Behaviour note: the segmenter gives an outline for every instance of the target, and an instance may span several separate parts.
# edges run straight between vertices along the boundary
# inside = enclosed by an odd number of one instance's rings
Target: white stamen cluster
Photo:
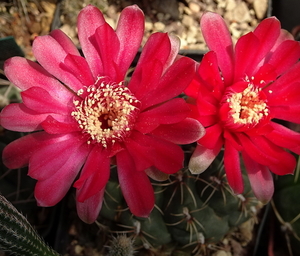
[[[87,143],[101,143],[104,149],[118,141],[122,141],[131,130],[133,126],[139,110],[138,106],[139,102],[126,86],[121,83],[117,84],[107,84],[103,82],[98,85],[94,85],[81,89],[77,93],[78,97],[72,101],[76,109],[70,114],[75,118],[83,132],[83,133],[88,135]]]
[[[254,88],[253,84],[249,84],[247,88],[243,92],[237,93],[232,94],[227,100],[230,104],[229,105],[232,111],[231,112],[234,123],[243,124],[257,124],[261,119],[269,114],[269,110],[265,101],[260,98],[260,94],[261,88]]]

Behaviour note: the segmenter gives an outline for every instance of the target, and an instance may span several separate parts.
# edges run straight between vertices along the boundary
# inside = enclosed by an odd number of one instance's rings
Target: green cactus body
[[[227,182],[226,177],[222,171],[218,171],[216,172],[208,172],[199,180],[200,184],[197,187],[202,199],[214,210],[215,214],[221,218],[228,217],[228,223],[229,227],[235,227],[244,222],[253,214],[255,213],[255,207],[258,203],[257,199],[256,199],[251,190],[249,182],[245,174],[243,178],[245,186],[244,193],[239,195],[235,195],[232,191]],[[207,181],[211,181],[208,184]]]
[[[149,218],[138,218],[132,215],[128,209],[124,201],[120,197],[120,192],[115,184],[108,184],[106,198],[115,222],[111,227],[112,233],[125,233],[136,240],[134,244],[137,249],[142,248],[157,252],[158,248],[168,250],[169,254],[172,247],[172,255],[185,255],[206,253],[209,249],[219,244],[222,240],[231,230],[247,220],[253,215],[255,215],[255,208],[259,203],[252,194],[251,189],[246,177],[244,177],[245,187],[245,193],[242,195],[234,195],[226,181],[226,177],[223,170],[214,165],[201,176],[192,175],[188,170],[183,170],[169,177],[168,181],[160,182],[152,181],[156,196],[156,205]],[[106,218],[107,214],[105,209],[101,212],[101,216]],[[108,199],[108,195],[116,195],[115,200]],[[114,213],[119,211],[118,216]],[[121,202],[118,206],[117,202]]]
[[[45,243],[39,236],[24,216],[17,211],[15,207],[2,196],[0,194],[0,249],[12,253],[13,255],[26,256],[56,256],[60,255],[45,244]]]
[[[139,218],[132,215],[129,210],[123,212],[120,217],[119,221],[123,227],[129,228],[133,231],[132,235],[135,239],[135,246],[141,246],[147,248],[154,248],[170,243],[172,240],[166,224],[164,220],[164,217],[161,211],[163,200],[164,195],[161,191],[161,187],[155,187],[156,195],[156,205],[148,218]]]
[[[219,241],[229,229],[227,218],[222,219],[216,215],[210,207],[202,201],[199,194],[196,189],[197,183],[195,177],[186,172],[185,171],[182,181],[184,185],[177,191],[167,209],[165,213],[165,219],[168,220],[168,226],[174,240],[184,246],[199,241],[199,237],[204,236],[205,240],[208,239],[212,241]],[[167,188],[172,190],[172,187]],[[178,202],[182,202],[179,205]]]
[[[118,217],[119,210],[121,210],[120,206],[122,205],[123,201],[122,193],[120,189],[119,184],[117,181],[111,180],[106,184],[106,188],[103,205],[101,209],[101,216],[109,220],[114,221],[119,218]]]
[[[275,213],[277,218],[281,225],[281,230],[285,233],[286,243],[289,244],[290,242],[290,250],[294,250],[296,253],[300,253],[300,206],[299,202],[300,186],[300,180],[298,176],[300,171],[299,168],[296,171],[295,176],[281,176],[277,178],[275,184],[276,188],[272,203],[273,209]]]

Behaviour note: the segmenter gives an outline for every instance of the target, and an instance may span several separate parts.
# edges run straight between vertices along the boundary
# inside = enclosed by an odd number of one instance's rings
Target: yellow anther
[[[261,89],[255,88],[251,83],[243,92],[237,93],[232,94],[227,100],[231,109],[232,118],[234,123],[243,124],[254,124],[258,123],[261,119],[269,114],[269,111],[266,102],[260,98],[260,93]]]
[[[126,86],[122,83],[116,84],[106,84],[102,82],[100,84],[100,79],[95,83],[97,84],[79,90],[76,95],[87,95],[82,100],[74,99],[73,103],[74,105],[74,111],[70,114],[78,123],[84,134],[88,135],[87,143],[100,143],[105,148],[123,139],[131,131],[139,111],[139,102]],[[86,91],[89,94],[85,94]]]

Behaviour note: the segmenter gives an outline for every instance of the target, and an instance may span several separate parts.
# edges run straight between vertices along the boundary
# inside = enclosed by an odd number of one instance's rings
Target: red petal
[[[187,117],[190,111],[188,104],[181,98],[175,98],[171,100],[154,108],[148,110],[140,113],[137,121],[135,125],[135,129],[136,129],[143,133],[147,133],[158,127],[161,124],[169,124],[176,123],[181,121]]]
[[[198,71],[200,83],[201,85],[206,87],[206,88],[215,98],[219,98],[222,97],[224,89],[224,82],[222,79],[219,68],[218,63],[218,61],[216,53],[212,51],[211,51],[207,53],[206,53],[201,61]]]
[[[126,72],[121,73],[116,65],[116,59],[120,49],[120,42],[114,30],[110,26],[109,24],[105,23],[103,25],[96,29],[95,37],[97,44],[98,49],[103,66],[103,74],[108,77],[113,81],[117,82],[123,82]]]
[[[86,59],[80,56],[73,55],[68,53],[64,60],[60,65],[63,70],[65,70],[75,76],[82,84],[87,86],[91,85],[95,83],[95,81],[92,75]]]
[[[68,105],[67,107],[68,102],[62,103],[57,100],[57,98],[52,97],[48,92],[48,91],[40,87],[31,87],[25,91],[21,92],[22,99],[25,106],[37,112],[38,113],[55,113],[59,114],[66,115],[70,114],[70,111]]]
[[[5,107],[2,111],[0,115],[1,124],[4,128],[15,131],[24,132],[30,132],[42,129],[41,123],[46,120],[50,113],[40,114],[28,108],[22,103],[14,103]],[[51,114],[53,118],[60,122],[65,122],[71,120],[72,116],[68,117],[53,113]]]
[[[259,24],[253,32],[259,39],[261,43],[259,51],[259,54],[264,55],[270,51],[274,45],[280,35],[281,24],[280,23],[278,19],[274,17],[270,17],[270,18],[265,19],[259,23]]]
[[[268,105],[274,107],[284,106],[288,107],[297,106],[297,108],[300,104],[300,94],[299,90],[300,86],[300,79],[299,81],[289,85],[289,87],[276,96],[273,96],[273,93],[270,93],[268,97]]]
[[[144,172],[140,172],[136,170],[134,161],[126,150],[120,152],[116,155],[119,181],[122,192],[131,212],[136,216],[141,217],[148,217],[153,209],[155,200],[154,193],[152,186],[148,177]]]
[[[169,66],[169,62],[170,54],[173,53],[174,49],[172,49],[172,42],[169,35],[166,33],[162,33],[158,32],[151,35],[143,48],[137,67],[146,63],[150,60],[155,60],[153,59],[160,61],[163,65],[164,68]],[[178,47],[177,50],[177,54],[179,50],[179,48]],[[168,63],[167,65],[165,64]]]
[[[204,128],[197,120],[190,118],[186,118],[186,119],[178,123],[166,125],[161,125],[157,128],[151,132],[151,134],[161,139],[166,140],[172,142],[176,144],[187,144],[192,143],[197,141],[202,137],[203,137],[205,133],[205,129]]]
[[[52,33],[48,34],[55,39],[61,46],[64,50],[66,52],[71,53],[69,54],[80,56],[80,54],[77,48],[70,38],[61,30],[60,29],[56,29],[50,32]]]
[[[146,109],[156,104],[158,104],[175,97],[184,91],[184,90],[192,80],[194,76],[195,72],[195,63],[191,58],[183,57],[178,60],[169,68],[161,79],[159,84],[155,89],[151,91],[141,99],[142,103],[142,110]],[[171,85],[177,85],[175,86],[169,86]]]
[[[282,83],[283,89],[275,88],[278,91],[274,91],[272,86],[271,88],[272,90],[265,91],[269,93],[268,96],[268,104],[270,108],[270,115],[272,115],[272,118],[275,118],[284,120],[297,123],[300,123],[300,90],[299,92],[300,84],[300,78],[298,82],[291,81],[291,83],[287,85]],[[275,83],[282,78],[280,77]],[[286,77],[286,74],[282,76],[282,77]],[[283,82],[288,82],[287,80]],[[290,75],[293,76],[293,74]]]
[[[300,105],[294,106],[284,106],[280,105],[274,107],[274,106],[270,108],[271,112],[273,118],[289,121],[289,122],[300,123]]]
[[[261,149],[260,146],[255,145],[253,142],[253,138],[251,136],[251,139],[247,136],[243,134],[239,133],[240,134],[236,134],[242,144],[243,148],[248,155],[255,161],[263,165],[267,166],[271,163],[275,161],[274,157],[268,154]]]
[[[82,221],[83,221],[88,224],[90,224],[94,222],[97,218],[102,207],[105,189],[103,189],[93,196],[89,198],[83,202],[76,201],[76,206],[78,215]],[[81,191],[77,190],[77,197],[80,196],[80,192]]]
[[[184,155],[182,149],[178,146],[172,143],[170,143],[166,141],[160,141],[157,139],[153,139],[152,142],[148,142],[153,149],[154,153],[152,157],[154,161],[154,166],[161,171],[170,174],[172,174],[178,171],[183,167]]]
[[[189,164],[189,170],[190,170],[192,174],[200,174],[206,170],[214,160],[219,153],[223,145],[223,141],[220,139],[216,145],[214,149],[209,149],[199,144],[197,146],[191,157]]]
[[[200,88],[200,81],[199,83],[198,78],[194,78],[189,85],[184,91],[184,93],[188,96],[194,98],[192,99],[197,99],[198,97],[199,92]]]
[[[220,69],[224,78],[226,85],[232,84],[233,75],[234,57],[233,46],[230,33],[226,24],[223,18],[218,14],[210,12],[206,12],[202,17],[200,21],[200,26],[205,40],[210,50],[216,52]]]
[[[195,104],[194,99],[190,98],[188,98],[187,101],[188,105],[190,109],[189,117],[193,118],[197,120],[199,120],[199,114],[197,106]]]
[[[240,158],[239,153],[231,144],[231,143],[226,140],[225,139],[224,158],[224,165],[227,178],[229,184],[235,193],[239,194],[243,193],[244,187],[241,169],[240,166]]]
[[[82,87],[82,83],[71,73],[63,69],[60,64],[61,64],[69,53],[65,51],[62,47],[54,38],[49,35],[42,36],[36,37],[33,43],[32,50],[38,62],[51,74],[57,78],[61,81],[72,90],[76,92]]]
[[[137,133],[132,134],[132,139],[136,140],[142,145],[150,148],[149,152],[150,152],[148,157],[152,160],[152,165],[161,171],[170,174],[174,173],[181,169],[183,166],[184,155],[182,150],[179,146],[174,144],[167,141],[156,138],[136,132]]]
[[[50,135],[44,132],[35,132],[37,133],[32,133],[18,139],[14,141],[9,144],[4,148],[2,157],[3,159],[3,163],[9,168],[14,169],[23,167],[29,164],[29,160],[33,153],[43,147],[47,145],[53,144],[63,140],[67,140],[69,137],[69,135]]]
[[[209,148],[207,149],[212,149],[216,147],[216,145],[220,139],[223,129],[220,124],[216,124],[206,128],[206,132],[204,136],[199,140],[199,144],[204,145],[202,146]]]
[[[76,122],[60,122],[58,121],[50,115],[41,123],[42,128],[48,133],[51,134],[57,134],[70,133],[80,131],[82,130]]]
[[[290,89],[290,86],[300,82],[300,75],[299,77],[300,69],[300,62],[298,62],[285,73],[268,86],[266,90],[264,91],[268,91],[267,90],[271,93],[268,96],[270,99],[274,97],[280,96],[287,91],[287,93]]]
[[[197,105],[199,116],[197,119],[206,127],[212,126],[213,125],[219,122],[220,119],[219,114],[220,102],[221,98],[215,98],[220,96],[216,95],[214,90],[213,88],[211,92],[203,83],[197,99]],[[217,94],[221,93],[219,91]],[[215,90],[218,91],[218,89]]]
[[[160,61],[156,60],[149,60],[149,61],[140,66],[138,70],[139,71],[135,70],[131,79],[128,86],[132,93],[134,93],[136,98],[139,99],[143,98],[146,95],[151,91],[156,88],[156,87],[159,83],[159,81],[161,77],[163,69],[163,65]],[[151,72],[148,71],[151,70]]]
[[[219,122],[219,117],[216,115],[210,115],[208,116],[204,115],[197,118],[204,127],[208,127],[214,125]]]
[[[294,174],[294,173],[297,163],[295,156],[287,152],[286,153],[284,157],[283,155],[283,161],[279,161],[279,164],[270,165],[267,167],[271,170],[270,171],[277,175],[281,175]]]
[[[248,75],[248,76],[252,76],[255,69],[260,61],[263,59],[264,55],[259,54],[259,49],[260,51],[261,44],[259,40],[254,34],[255,33],[250,32],[240,38],[239,39],[236,44],[235,49],[236,62],[235,69],[235,74],[234,81],[237,81],[243,79]]]
[[[124,8],[119,17],[118,24],[116,29],[116,33],[119,39],[120,43],[120,50],[118,54],[116,62],[121,74],[126,74],[126,73],[138,50],[141,44],[144,33],[144,15],[140,8],[136,4],[128,7]]]
[[[152,148],[147,145],[141,145],[138,140],[133,140],[135,139],[128,138],[128,140],[126,144],[126,149],[127,147],[128,152],[132,157],[132,158],[135,163],[135,167],[137,171],[144,171],[148,168],[150,168],[154,164],[152,160],[151,153],[152,155]]]
[[[236,150],[241,151],[243,148],[240,142],[238,136],[237,138],[236,133],[231,132],[228,130],[224,130],[224,131],[223,135],[224,139],[228,140],[233,147],[235,147]]]
[[[36,87],[40,87],[45,90],[49,91],[49,94],[61,102],[68,102],[74,95],[64,86],[56,79],[49,74],[46,70],[36,63],[21,57],[13,57],[6,61],[4,67],[5,73],[8,79],[15,85],[23,91],[28,89],[34,86]],[[17,72],[17,70],[22,70],[25,72]]]
[[[296,148],[300,146],[300,133],[291,130],[287,128],[286,127],[274,122],[271,122],[272,127],[274,128],[271,132],[266,134],[265,137],[271,141],[275,144],[281,147],[283,147],[293,151],[293,148]],[[294,153],[300,154],[299,150],[298,152]]]
[[[139,82],[145,82],[148,84],[147,88],[151,89],[156,88],[158,83],[149,84],[149,83],[145,78],[143,79],[141,78],[146,77],[152,81],[156,81],[149,76],[153,72],[145,69],[145,64],[149,68],[154,67],[153,73],[156,79],[160,76],[164,66],[167,61],[171,51],[171,45],[170,40],[168,35],[164,33],[153,33],[149,38],[144,46],[140,57],[134,72],[131,80],[128,87],[134,94],[139,91],[141,86],[145,86]],[[145,74],[142,72],[148,72]],[[134,77],[137,76],[137,78]]]
[[[39,180],[45,180],[50,178],[58,172],[63,172],[62,170],[72,169],[72,162],[76,163],[77,162],[76,158],[82,158],[86,157],[87,153],[87,143],[79,141],[77,137],[71,136],[66,137],[64,137],[69,139],[57,141],[56,143],[44,145],[34,152],[31,157],[29,163],[29,168],[28,175],[33,178]],[[82,152],[80,154],[80,148]],[[82,150],[85,148],[85,151]]]
[[[263,202],[264,203],[266,203],[271,200],[272,196],[273,196],[274,190],[273,178],[271,173],[267,167],[259,164],[252,159],[244,152],[243,153],[243,159],[247,172],[252,189],[254,194],[257,198],[259,200]]]
[[[168,34],[171,45],[171,50],[169,56],[167,60],[164,64],[163,74],[168,69],[177,58],[181,58],[182,56],[177,54],[180,49],[180,40],[178,36],[172,34]]]
[[[105,23],[105,20],[102,13],[96,6],[88,5],[80,11],[77,22],[78,34],[79,40],[85,57],[89,65],[91,71],[93,75],[94,79],[103,74],[102,63],[100,56],[99,57],[98,48],[94,36],[96,29]]]
[[[266,138],[262,136],[251,136],[251,140],[244,135],[240,134],[239,133],[239,137],[244,149],[249,156],[254,160],[262,165],[268,166],[270,170],[276,174],[281,175],[293,173],[296,163],[296,161],[294,157],[283,149],[277,146]]]
[[[283,74],[285,72],[295,64],[299,60],[300,56],[300,46],[299,42],[290,40],[286,40],[288,41],[285,41],[277,47],[275,51],[272,55],[270,59],[269,58],[268,63],[272,65],[276,68],[276,72],[279,74]]]
[[[258,62],[264,58],[268,58],[271,53],[270,52],[276,43],[277,40],[280,35],[280,27],[281,29],[280,23],[275,17],[271,17],[271,18],[264,19],[257,27],[253,32],[254,35],[258,38],[260,43],[255,54],[256,56],[255,61],[253,61],[252,65],[250,65],[251,69],[248,69],[248,75],[251,76],[254,74],[251,72],[255,71],[255,67],[259,68]],[[251,60],[248,61],[251,63]]]
[[[214,115],[218,114],[218,109],[220,104],[221,98],[216,98],[217,95],[214,95],[214,90],[210,91],[206,89],[208,88],[202,86],[200,91],[198,95],[197,102],[198,109],[199,113],[201,116],[210,115]]]
[[[280,32],[280,34],[276,41],[275,45],[273,46],[272,51],[273,51],[283,42],[287,40],[294,40],[294,38],[292,34],[286,30],[285,29],[281,29]]]
[[[108,157],[108,153],[103,150],[99,146],[95,146],[90,152],[85,163],[80,176],[78,180],[74,183],[74,187],[78,189],[77,198],[78,202],[83,202],[89,198],[95,195],[99,192],[104,189],[108,181],[110,174],[110,158]]]
[[[268,87],[265,85],[273,83],[277,78],[278,77],[278,73],[276,72],[275,67],[267,63],[260,67],[254,75],[254,79],[252,80],[255,85],[267,90],[268,90]]]
[[[84,162],[88,152],[87,152],[85,144],[84,146],[75,148],[73,152],[67,151],[69,153],[69,157],[64,165],[58,170],[54,173],[52,173],[48,179],[43,180],[39,180],[36,184],[34,193],[39,205],[45,207],[52,206],[58,203],[65,195],[70,188],[72,184],[79,172]],[[44,172],[45,170],[41,168],[40,172]],[[51,173],[54,170],[49,170]]]
[[[14,103],[5,107],[2,111],[0,116],[1,124],[4,128],[15,131],[24,132],[30,132],[43,129],[40,125],[42,121],[44,121],[49,114],[48,113],[44,114],[40,114],[32,110],[27,108],[23,103]]]

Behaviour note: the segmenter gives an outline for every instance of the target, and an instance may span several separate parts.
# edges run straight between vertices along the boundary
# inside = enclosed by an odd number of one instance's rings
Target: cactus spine
[[[59,254],[50,248],[40,237],[24,216],[20,213],[17,210],[7,199],[0,194],[0,250],[7,251],[14,255],[21,256],[58,256]]]
[[[170,176],[168,180],[162,182],[152,181],[156,196],[156,205],[149,218],[144,219],[133,216],[128,209],[121,196],[120,189],[116,185],[118,182],[115,175],[109,182],[105,198],[105,202],[99,217],[107,220],[108,215],[111,222],[110,228],[113,234],[122,232],[135,240],[136,249],[151,252],[150,255],[200,255],[208,255],[219,247],[225,236],[240,225],[252,217],[256,215],[256,209],[262,207],[253,195],[247,178],[244,175],[245,191],[242,195],[235,195],[230,188],[226,180],[226,176],[222,167],[222,163],[216,161],[208,170],[199,176],[192,175],[188,170],[184,169],[177,173]]]

